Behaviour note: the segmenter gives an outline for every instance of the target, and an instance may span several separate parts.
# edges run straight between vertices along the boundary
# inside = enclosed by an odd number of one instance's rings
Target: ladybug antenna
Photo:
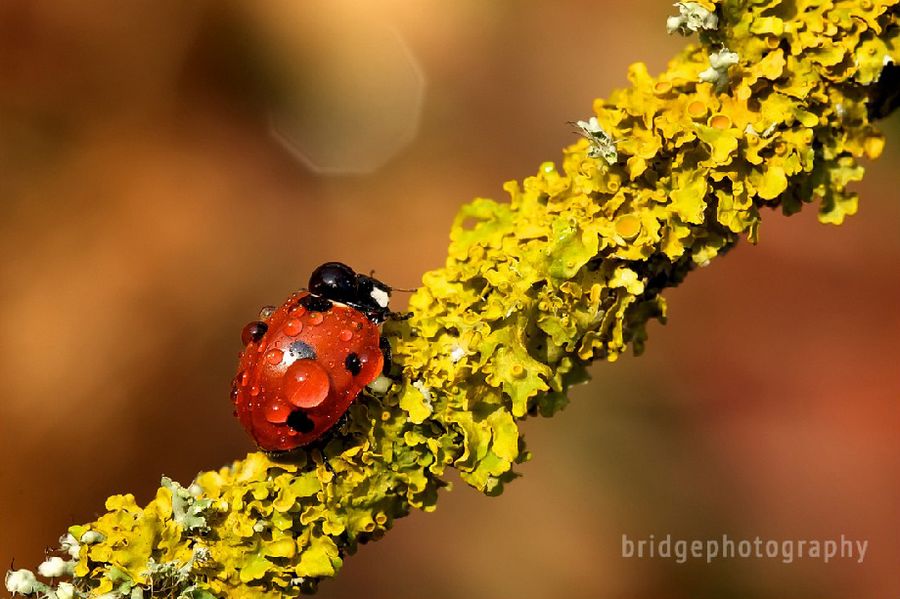
[[[395,291],[406,292],[411,293],[417,291],[418,288],[401,288],[397,287],[389,286],[380,281],[375,278],[376,269],[372,269],[369,273],[368,277],[374,279],[388,288],[388,290],[392,292]]]

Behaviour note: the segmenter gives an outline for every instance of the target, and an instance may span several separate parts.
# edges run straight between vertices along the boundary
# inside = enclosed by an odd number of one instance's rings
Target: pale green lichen
[[[695,33],[706,31],[715,31],[718,27],[718,18],[713,7],[706,7],[697,2],[679,2],[673,5],[679,9],[679,15],[670,17],[667,21],[667,30],[670,34],[677,32],[685,36]]]
[[[630,344],[636,353],[644,347],[648,319],[665,319],[666,305],[660,293],[735,244],[742,235],[756,242],[762,208],[780,207],[788,215],[817,200],[821,222],[837,224],[857,209],[857,197],[847,186],[863,177],[859,157],[877,158],[884,143],[869,121],[870,104],[885,66],[900,61],[897,0],[799,0],[726,1],[681,4],[685,32],[700,31],[701,43],[682,52],[662,75],[653,79],[641,63],[628,71],[632,87],[595,102],[591,131],[602,131],[616,155],[597,151],[597,140],[581,140],[564,150],[561,166],[545,162],[534,176],[506,184],[508,203],[479,198],[462,208],[454,223],[446,267],[426,274],[410,305],[413,318],[386,326],[403,379],[383,396],[365,395],[351,407],[349,420],[324,447],[303,452],[294,462],[276,462],[257,452],[221,470],[201,473],[187,490],[165,478],[154,500],[141,508],[129,494],[109,498],[106,513],[93,523],[71,528],[63,546],[74,558],[72,586],[47,587],[22,569],[6,576],[9,589],[55,597],[279,597],[313,591],[319,578],[333,576],[358,545],[378,538],[412,508],[433,510],[446,468],[456,468],[465,482],[488,494],[498,494],[515,475],[514,466],[528,459],[518,424],[528,415],[550,416],[566,404],[566,389],[587,378],[585,367],[595,359],[615,360]],[[720,57],[727,46],[735,56]]]
[[[603,129],[599,124],[596,117],[592,117],[587,121],[577,121],[574,125],[578,128],[579,132],[589,143],[588,156],[592,158],[603,158],[608,164],[613,165],[618,161],[618,154],[615,148],[615,142]]]

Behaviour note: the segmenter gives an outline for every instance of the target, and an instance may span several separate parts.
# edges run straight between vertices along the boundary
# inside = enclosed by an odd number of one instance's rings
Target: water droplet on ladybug
[[[264,407],[264,416],[268,422],[280,424],[286,422],[291,412],[292,408],[281,400],[275,400]]]
[[[299,334],[303,329],[303,325],[301,321],[296,318],[292,318],[286,322],[283,330],[286,335],[291,336],[295,336]]]
[[[250,395],[255,397],[255,396],[259,395],[260,391],[259,387],[255,385],[250,387]]]
[[[309,315],[309,323],[312,325],[320,325],[324,320],[324,315],[320,312],[314,312]]]
[[[291,365],[285,373],[282,390],[288,401],[293,405],[300,408],[310,408],[320,405],[328,395],[330,387],[330,379],[328,374],[317,361],[310,360],[298,360]]]
[[[266,353],[265,358],[268,363],[272,365],[277,365],[281,363],[283,359],[284,352],[279,349],[272,349]]]
[[[259,319],[262,321],[267,320],[273,315],[277,308],[274,306],[268,305],[261,308],[259,314]]]
[[[240,385],[243,387],[247,386],[247,385],[249,381],[249,373],[244,371],[241,375]]]
[[[339,334],[339,338],[343,341],[347,342],[350,341],[353,337],[353,332],[347,329],[343,329]]]
[[[268,330],[268,325],[263,322],[255,321],[246,325],[242,331],[241,338],[244,345],[259,342]]]

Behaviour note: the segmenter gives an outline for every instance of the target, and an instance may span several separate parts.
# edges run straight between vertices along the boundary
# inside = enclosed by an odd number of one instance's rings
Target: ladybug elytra
[[[382,338],[379,325],[394,314],[388,308],[391,288],[374,278],[356,273],[348,265],[330,261],[318,267],[310,277],[308,290],[297,292],[278,308],[266,307],[260,312],[260,320],[249,323],[242,331],[243,350],[231,393],[236,416],[261,449],[270,452],[286,452],[308,444],[319,438],[337,423],[364,388],[374,382],[390,367],[389,344]]]

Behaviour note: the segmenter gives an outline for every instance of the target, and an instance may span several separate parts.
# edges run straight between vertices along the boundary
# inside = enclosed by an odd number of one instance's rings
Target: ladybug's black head
[[[358,289],[357,274],[348,266],[339,262],[327,262],[316,268],[310,276],[309,285],[310,292],[341,303],[352,303],[357,299]]]
[[[384,321],[390,313],[388,306],[391,291],[391,287],[372,277],[356,273],[351,267],[339,262],[328,262],[318,267],[312,274],[309,281],[309,288],[310,292],[328,299],[352,306],[365,313],[369,319],[379,323]]]

